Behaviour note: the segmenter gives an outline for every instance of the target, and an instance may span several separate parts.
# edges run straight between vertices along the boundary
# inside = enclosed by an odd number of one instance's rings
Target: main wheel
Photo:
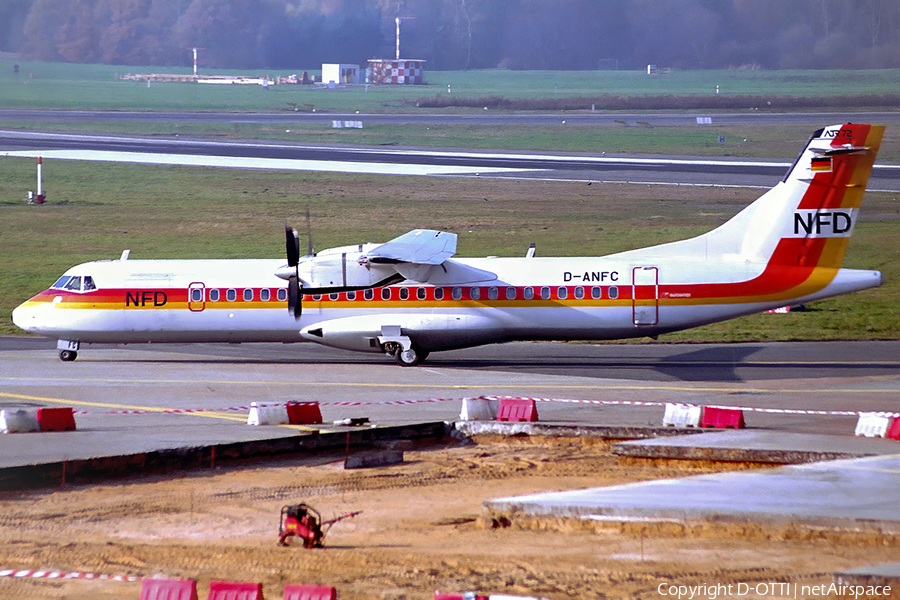
[[[413,345],[407,350],[400,348],[394,353],[395,360],[398,365],[404,367],[410,367],[418,365],[426,359],[428,353],[415,345]]]
[[[67,362],[74,361],[77,357],[77,352],[70,350],[61,350],[59,353],[59,357],[61,361]]]

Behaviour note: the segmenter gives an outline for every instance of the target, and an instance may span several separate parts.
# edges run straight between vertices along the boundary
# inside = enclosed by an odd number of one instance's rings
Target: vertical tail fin
[[[793,210],[782,237],[793,242],[778,259],[787,265],[840,268],[853,229],[884,131],[882,126],[848,124],[823,129],[814,136],[786,178],[786,183],[796,182],[806,188],[798,205]]]
[[[709,255],[729,256],[751,262],[767,263],[771,266],[840,268],[858,213],[884,131],[884,126],[847,124],[828,127],[817,131],[800,154],[784,180],[725,224],[708,234]]]

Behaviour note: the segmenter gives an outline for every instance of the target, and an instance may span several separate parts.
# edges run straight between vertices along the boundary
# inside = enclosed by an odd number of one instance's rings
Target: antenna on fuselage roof
[[[536,243],[532,242],[529,247],[526,253],[526,258],[532,258],[535,256],[536,250]]]
[[[124,261],[128,260],[130,253],[130,249],[125,249],[122,253],[120,257],[120,261]]]
[[[314,250],[312,236],[311,225],[310,212],[307,206],[305,216],[307,233],[308,249],[307,256],[314,256]]]

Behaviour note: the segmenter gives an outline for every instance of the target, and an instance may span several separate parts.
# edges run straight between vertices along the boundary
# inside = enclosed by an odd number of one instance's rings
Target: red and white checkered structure
[[[424,60],[414,59],[368,59],[372,83],[383,84],[424,84]]]

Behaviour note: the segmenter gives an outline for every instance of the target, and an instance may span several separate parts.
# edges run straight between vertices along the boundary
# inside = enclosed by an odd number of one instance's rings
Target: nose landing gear
[[[80,348],[80,342],[78,341],[66,340],[60,339],[57,344],[57,348],[59,351],[59,357],[61,361],[66,362],[74,361],[77,357],[77,352]]]

